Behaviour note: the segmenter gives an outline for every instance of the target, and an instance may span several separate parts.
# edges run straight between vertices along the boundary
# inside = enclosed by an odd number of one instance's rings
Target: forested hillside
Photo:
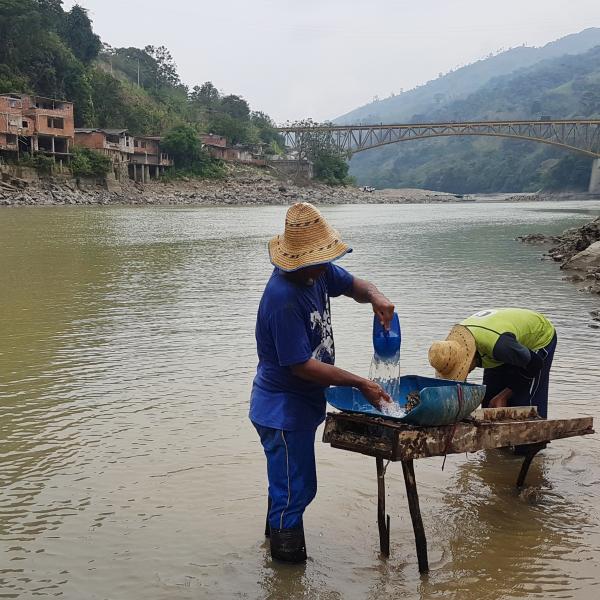
[[[541,189],[585,189],[588,183],[591,159],[534,142],[471,137],[426,140],[393,145],[356,155],[351,164],[351,174],[357,177],[359,183],[379,187],[421,187],[459,193],[514,191],[531,191]],[[513,119],[537,119],[543,115],[555,118],[587,117],[600,119],[600,45],[584,53],[562,56],[538,62],[534,65],[491,80],[463,98],[446,102],[442,98],[430,109],[410,116],[407,120],[411,122]]]
[[[496,54],[444,74],[435,79],[411,89],[360,107],[334,120],[338,124],[375,123],[399,123],[411,121],[414,115],[424,114],[436,108],[442,103],[447,103],[464,98],[479,89],[493,78],[512,73],[520,69],[528,67],[547,59],[555,58],[568,54],[581,54],[600,44],[600,28],[590,28],[581,32],[569,35],[549,43],[542,47],[516,47]],[[394,86],[393,80],[388,84]]]
[[[67,12],[63,9],[62,0],[0,0],[0,92],[30,92],[49,97],[69,100],[75,103],[75,119],[77,127],[127,127],[134,134],[162,134],[178,126],[190,126],[199,131],[208,131],[227,136],[232,143],[277,143],[272,120],[262,112],[252,112],[246,101],[239,95],[223,96],[212,83],[206,82],[190,89],[181,82],[173,58],[167,48],[149,45],[144,48],[112,48],[104,44],[94,32],[86,10],[77,5]]]

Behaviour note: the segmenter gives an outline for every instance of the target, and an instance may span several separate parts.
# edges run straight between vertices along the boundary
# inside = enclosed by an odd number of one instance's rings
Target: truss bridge
[[[277,129],[283,135],[285,146],[291,150],[298,150],[308,138],[317,136],[332,145],[341,153],[353,154],[373,148],[405,141],[450,136],[487,136],[528,140],[557,146],[595,158],[600,158],[600,120],[574,120],[491,121],[374,125],[283,127]]]
[[[600,194],[600,120],[581,119],[541,120],[482,121],[430,123],[354,125],[328,125],[279,127],[278,131],[283,137],[286,148],[301,155],[304,148],[310,146],[315,140],[320,144],[335,148],[338,152],[349,157],[356,153],[391,144],[413,140],[455,136],[483,136],[526,140],[551,145],[594,158],[589,191]]]

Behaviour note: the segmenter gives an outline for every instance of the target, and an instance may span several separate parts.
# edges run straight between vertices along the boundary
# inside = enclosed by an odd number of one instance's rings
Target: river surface
[[[442,458],[418,460],[415,465],[432,572],[419,578],[401,468],[390,464],[387,477],[392,539],[390,560],[379,558],[374,459],[334,449],[317,441],[319,493],[304,517],[309,557],[306,567],[273,565],[263,536],[266,501],[266,471],[263,453],[247,415],[249,392],[256,362],[253,328],[258,301],[270,271],[266,250],[267,238],[282,230],[285,207],[233,208],[58,208],[0,210],[0,598],[58,597],[77,600],[280,599],[321,599],[438,598],[464,600],[539,598],[600,598],[600,435],[556,441],[534,460],[524,493],[513,488],[521,461],[497,452],[450,456],[442,473]],[[514,242],[515,235],[533,232],[556,233],[600,214],[600,202],[331,206],[322,210],[354,248],[339,264],[377,284],[396,304],[402,323],[402,372],[431,375],[426,353],[430,342],[444,337],[452,324],[478,310],[496,306],[525,306],[545,312],[557,326],[559,341],[551,378],[550,417],[594,416],[600,430],[600,330],[590,328],[589,311],[600,307],[600,299],[577,292],[554,263],[540,261],[541,249]],[[370,308],[343,297],[332,302],[338,366],[367,375],[372,355]]]

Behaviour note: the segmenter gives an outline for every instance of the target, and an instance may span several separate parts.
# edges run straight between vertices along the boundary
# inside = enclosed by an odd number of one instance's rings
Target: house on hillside
[[[161,151],[160,144],[161,137],[155,136],[136,136],[134,139],[134,151],[130,158],[129,167],[129,175],[134,181],[138,181],[142,183],[148,182],[153,178],[157,178],[163,173],[166,168],[173,166],[174,162],[172,158],[167,154]]]
[[[103,153],[111,158],[116,178],[120,179],[127,176],[129,160],[134,151],[134,144],[133,139],[129,134],[127,129],[113,128],[77,128],[75,131],[75,141],[76,145],[94,150]]]
[[[14,94],[0,94],[0,154],[19,157],[26,153],[32,155],[38,152],[53,156],[58,161],[68,158],[72,146],[74,142],[74,128],[73,103],[60,100],[25,94]]]
[[[204,148],[208,151],[211,156],[229,162],[240,162],[246,164],[262,165],[266,164],[262,156],[261,149],[254,146],[237,145],[232,147],[227,145],[227,140],[225,137],[213,134],[200,134],[200,139]]]

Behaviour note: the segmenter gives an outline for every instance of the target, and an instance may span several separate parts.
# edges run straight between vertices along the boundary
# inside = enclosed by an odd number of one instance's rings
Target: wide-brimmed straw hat
[[[291,272],[305,267],[332,262],[347,253],[351,252],[351,248],[341,240],[338,233],[312,204],[304,202],[293,205],[287,210],[284,233],[273,238],[269,243],[269,252],[271,263],[286,272]]]
[[[476,345],[474,337],[468,329],[461,325],[455,325],[451,330],[445,341],[438,341],[433,343],[430,348],[428,353],[430,365],[436,370],[436,376],[440,378],[458,381],[465,381],[476,353]]]

